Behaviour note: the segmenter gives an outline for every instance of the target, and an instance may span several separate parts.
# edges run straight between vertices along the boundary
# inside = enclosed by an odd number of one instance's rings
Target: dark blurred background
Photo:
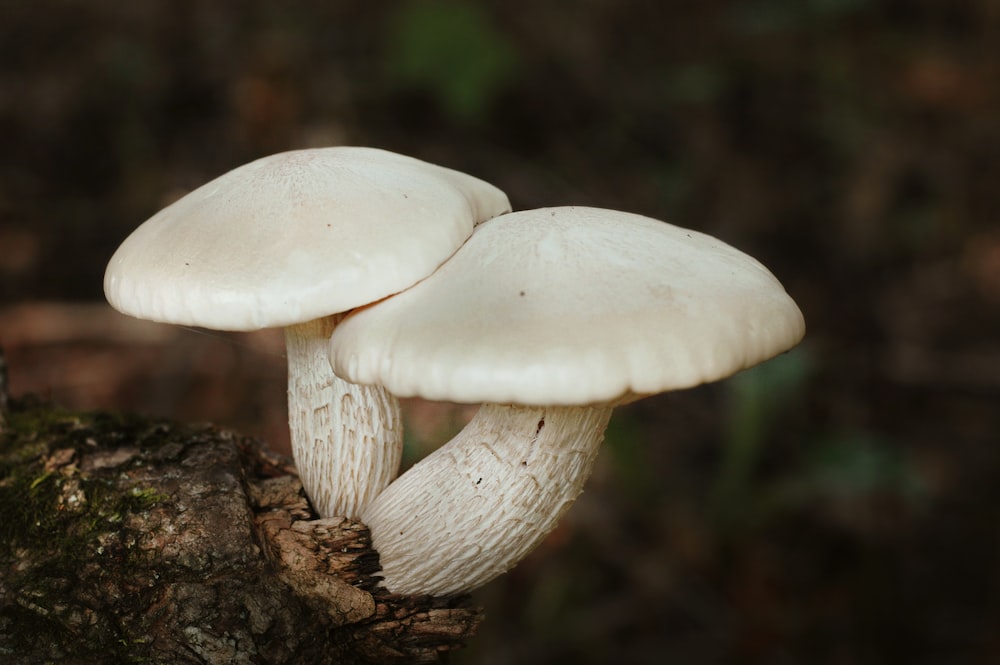
[[[111,252],[130,230],[178,195],[242,163],[285,149],[341,144],[376,145],[470,172],[507,190],[516,209],[573,203],[624,209],[709,232],[759,258],[781,279],[805,313],[810,332],[797,350],[723,383],[648,399],[617,411],[592,481],[561,527],[524,564],[475,594],[489,615],[478,636],[455,663],[1000,663],[1000,158],[1000,5],[993,0],[774,0],[490,2],[12,1],[0,5],[0,340],[7,351],[14,393],[36,392],[72,407],[123,409],[232,426],[285,448],[283,344],[280,333],[210,334],[128,320],[103,305],[102,272]],[[408,460],[423,454],[468,417],[469,409],[408,402]]]

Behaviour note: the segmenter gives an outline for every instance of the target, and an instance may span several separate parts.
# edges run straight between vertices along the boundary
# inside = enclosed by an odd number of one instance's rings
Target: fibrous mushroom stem
[[[481,407],[470,423],[453,439],[405,472],[362,511],[361,518],[369,527],[383,567],[383,584],[393,593],[445,595],[460,594],[479,587],[514,566],[543,540],[578,496],[590,474],[611,413],[611,407],[524,407],[487,404]]]
[[[343,516],[357,518],[365,506],[394,479],[398,471],[402,450],[402,426],[398,400],[382,388],[352,384],[335,376],[330,367],[327,348],[329,337],[341,317],[336,315],[285,328],[288,369],[288,409],[292,453],[305,491],[321,516]]]

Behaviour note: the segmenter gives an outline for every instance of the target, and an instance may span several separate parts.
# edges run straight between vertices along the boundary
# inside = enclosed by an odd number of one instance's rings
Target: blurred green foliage
[[[772,34],[826,26],[831,21],[844,18],[870,7],[877,0],[749,0],[739,3],[735,3],[729,13],[729,23],[738,32],[745,34]]]
[[[804,439],[794,443],[794,462],[783,464],[780,474],[766,482],[761,480],[760,462],[771,440],[782,438],[775,428],[791,410],[802,407],[796,396],[805,393],[815,368],[807,346],[803,346],[735,376],[726,383],[728,403],[728,427],[713,495],[714,516],[723,532],[761,524],[783,513],[817,509],[821,504],[832,510],[842,507],[849,513],[872,501],[884,500],[914,508],[927,494],[926,485],[906,449],[870,431],[840,430],[830,434],[817,428],[804,430]],[[863,517],[864,509],[851,519]]]
[[[821,438],[807,451],[799,474],[780,485],[776,493],[787,504],[798,504],[818,500],[848,501],[867,496],[886,495],[909,504],[917,503],[927,495],[926,485],[912,461],[903,450],[889,441],[868,432],[843,431]]]
[[[749,508],[748,498],[752,491],[753,476],[757,462],[774,423],[784,410],[791,408],[796,394],[801,392],[810,374],[812,363],[806,348],[798,347],[791,351],[734,376],[726,382],[728,409],[728,426],[713,498],[714,510],[718,519],[725,523],[740,519]]]
[[[717,102],[726,91],[730,84],[727,71],[720,64],[711,62],[698,62],[674,67],[666,77],[666,85],[665,96],[673,103],[705,104]]]
[[[646,501],[655,496],[661,491],[660,483],[661,479],[654,468],[648,464],[645,452],[639,443],[642,439],[642,428],[638,422],[625,416],[619,412],[612,417],[606,430],[602,447],[608,456],[621,486],[636,502]]]
[[[471,123],[481,120],[513,77],[517,67],[516,51],[512,43],[497,27],[483,8],[477,5],[446,1],[442,2],[415,2],[402,6],[393,17],[389,27],[385,54],[387,74],[392,82],[399,87],[421,89],[430,94],[447,114],[457,121]]]

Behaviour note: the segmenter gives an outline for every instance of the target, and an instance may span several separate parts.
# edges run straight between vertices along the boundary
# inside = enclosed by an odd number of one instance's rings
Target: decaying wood
[[[0,663],[340,663],[433,662],[446,652],[460,646],[472,635],[483,614],[458,599],[396,596],[377,588],[378,562],[365,525],[340,518],[316,520],[288,460],[272,454],[256,442],[210,426],[192,427],[111,414],[66,412],[25,400],[11,400],[0,435]]]

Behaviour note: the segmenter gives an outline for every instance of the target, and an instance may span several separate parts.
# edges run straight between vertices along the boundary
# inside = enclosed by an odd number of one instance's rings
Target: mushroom
[[[559,207],[506,214],[480,225],[452,258],[414,287],[349,315],[330,336],[330,357],[335,373],[351,381],[385,387],[395,395],[483,404],[468,425],[450,441],[407,470],[361,512],[382,562],[384,586],[396,593],[447,595],[469,592],[512,567],[547,535],[579,494],[591,470],[613,407],[640,397],[717,380],[761,362],[794,346],[804,334],[803,316],[777,280],[761,263],[713,237],[638,215],[586,207]]]
[[[375,148],[334,147],[285,152],[258,159],[206,183],[151,217],[125,240],[111,258],[104,279],[105,295],[113,307],[128,315],[163,322],[239,332],[281,326],[286,332],[289,422],[292,452],[305,490],[321,516],[354,516],[397,475],[402,443],[398,401],[381,388],[352,385],[332,375],[325,345],[342,312],[403,290],[432,272],[469,237],[475,224],[510,209],[506,195],[492,185],[463,173]]]

